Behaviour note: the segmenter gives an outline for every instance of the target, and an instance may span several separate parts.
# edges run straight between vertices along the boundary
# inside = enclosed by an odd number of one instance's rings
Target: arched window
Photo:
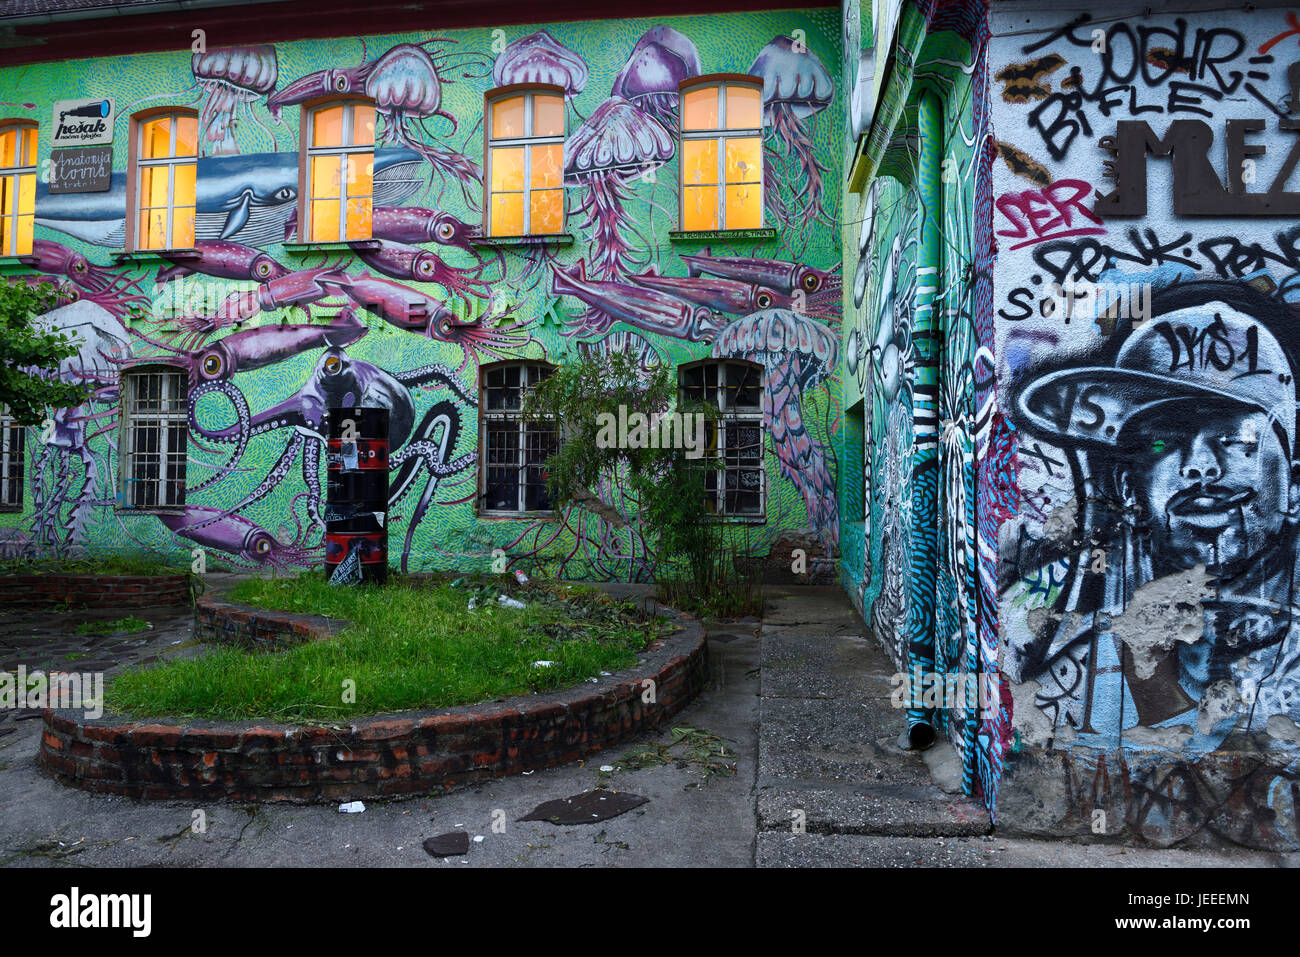
[[[764,370],[761,365],[737,360],[696,362],[679,368],[679,392],[683,402],[705,403],[716,407],[720,414],[719,420],[706,426],[705,456],[716,461],[720,458],[723,468],[706,470],[707,508],[715,515],[755,518],[765,516],[764,420],[761,406]]]
[[[25,121],[0,121],[0,241],[0,256],[30,255],[32,251],[38,130],[36,124]]]
[[[563,233],[565,216],[563,187],[565,122],[564,94],[562,87],[530,87],[507,87],[487,93],[487,166],[488,200],[485,205],[486,233],[490,236],[517,236]]]
[[[164,111],[147,111],[133,116],[131,141],[129,151],[129,182],[132,190],[134,215],[131,219],[129,246],[136,250],[164,250],[192,248],[194,243],[197,172],[198,121],[195,112],[164,109]]]
[[[694,78],[681,84],[681,198],[681,230],[688,231],[761,228],[763,220],[762,81],[756,77],[727,75]]]
[[[122,433],[119,449],[123,507],[127,508],[160,509],[183,507],[185,499],[188,410],[187,375],[183,370],[159,364],[149,364],[124,370],[120,379],[122,402]]]
[[[301,195],[300,219],[305,225],[300,234],[311,242],[335,242],[372,238],[372,230],[375,111],[373,104],[365,101],[335,101],[315,105],[306,110],[302,130],[306,160]]]
[[[553,366],[538,362],[505,362],[483,367],[480,373],[480,499],[483,511],[490,513],[515,514],[551,510],[546,488],[544,462],[558,450],[558,434],[553,421],[527,421],[520,412],[525,390],[551,374]]]

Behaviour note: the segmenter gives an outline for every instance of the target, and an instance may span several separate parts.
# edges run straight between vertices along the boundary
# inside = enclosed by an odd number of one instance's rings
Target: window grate
[[[0,509],[19,509],[22,505],[24,474],[25,429],[16,422],[7,407],[0,411]]]
[[[683,400],[716,406],[720,414],[718,422],[706,424],[704,457],[707,467],[721,461],[722,468],[706,467],[704,475],[706,506],[711,514],[727,517],[762,517],[765,513],[766,472],[764,466],[765,431],[761,403],[763,370],[761,366],[740,362],[699,363],[679,371],[679,390]]]
[[[559,434],[552,422],[525,419],[520,411],[525,390],[550,374],[551,368],[536,364],[510,363],[484,369],[481,394],[482,424],[482,446],[481,499],[484,509],[491,512],[516,513],[550,511],[551,505],[546,490],[545,461],[559,449]]]
[[[163,508],[184,506],[185,497],[186,453],[188,429],[188,406],[185,375],[177,371],[128,372],[123,376],[125,402],[124,429],[123,498],[127,508]]]

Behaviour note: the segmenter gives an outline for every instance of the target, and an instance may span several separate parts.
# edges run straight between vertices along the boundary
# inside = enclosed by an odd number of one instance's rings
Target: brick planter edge
[[[45,710],[37,765],[60,782],[85,790],[144,799],[211,800],[312,803],[434,792],[520,772],[566,764],[660,726],[689,703],[703,687],[707,676],[707,645],[699,622],[677,614],[678,631],[647,646],[637,666],[567,690],[445,709],[379,715],[333,726],[204,722],[182,723],[88,719],[77,710]]]

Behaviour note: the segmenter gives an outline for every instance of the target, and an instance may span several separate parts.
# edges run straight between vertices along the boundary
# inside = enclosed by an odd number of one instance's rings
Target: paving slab
[[[792,832],[797,820],[807,832],[886,836],[949,836],[986,834],[991,830],[990,818],[979,804],[961,796],[945,796],[931,785],[880,784],[834,788],[799,788],[779,787],[761,788],[756,801],[760,833],[769,831]]]
[[[1300,854],[1276,855],[1248,852],[1243,853],[1125,848],[1112,845],[1095,845],[972,837],[940,838],[870,836],[845,834],[794,834],[774,831],[759,834],[756,864],[761,867],[786,868],[832,867],[933,868],[1038,868],[1050,867],[1115,868],[1205,868],[1300,867]]]
[[[877,657],[872,654],[870,639],[863,635],[813,635],[794,628],[764,629],[764,658],[762,668],[762,693],[765,698],[852,698],[861,701],[878,692],[883,682],[887,685],[888,675],[871,673]]]

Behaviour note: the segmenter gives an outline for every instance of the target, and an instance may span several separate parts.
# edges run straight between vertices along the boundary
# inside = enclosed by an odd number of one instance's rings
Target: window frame
[[[30,130],[35,140],[35,155],[32,166],[18,165],[11,167],[0,167],[0,180],[12,179],[16,191],[13,211],[8,217],[0,210],[0,217],[11,219],[10,228],[14,246],[12,251],[7,244],[0,248],[0,258],[11,258],[32,255],[32,249],[30,245],[24,250],[17,247],[19,220],[26,216],[21,211],[20,199],[22,179],[31,175],[33,202],[31,217],[33,226],[32,233],[34,243],[35,191],[37,167],[39,160],[39,125],[34,121],[24,118],[0,118],[0,136],[12,130],[18,131],[16,161],[21,163],[20,155],[25,131]],[[5,231],[0,227],[0,239]]]
[[[710,471],[719,476],[714,493],[713,509],[709,515],[710,519],[759,523],[766,522],[768,503],[768,484],[766,451],[768,430],[762,406],[768,371],[762,364],[740,359],[710,358],[678,365],[678,406],[692,400],[686,396],[685,376],[688,371],[714,366],[719,370],[712,405],[720,413],[714,426],[718,431],[714,442],[703,458],[722,461],[723,468]],[[726,475],[728,471],[740,471],[756,470],[759,478],[757,509],[752,512],[726,511],[727,486]],[[724,406],[722,398],[727,388],[726,368],[736,366],[757,372],[758,403],[751,407]],[[759,434],[758,464],[727,466],[727,437],[732,429],[744,426],[757,427]]]
[[[511,410],[490,410],[487,399],[489,373],[515,367],[522,369],[532,366],[539,368],[538,382],[555,372],[556,367],[547,361],[538,359],[511,359],[481,366],[479,372],[479,433],[478,442],[479,460],[477,498],[477,513],[484,518],[534,518],[554,515],[554,508],[548,503],[546,508],[529,509],[525,507],[527,482],[519,478],[526,475],[527,437],[530,431],[541,432],[534,423],[522,415],[522,395],[527,386],[520,386],[521,400],[519,408]],[[490,468],[502,464],[489,462],[488,437],[490,422],[507,422],[516,421],[518,440],[515,464],[506,466],[516,470],[516,509],[504,509],[491,507],[486,504]],[[548,431],[554,436],[557,450],[562,437],[557,425]]]
[[[369,144],[346,143],[347,136],[352,133],[355,113],[353,109],[345,109],[342,139],[346,140],[337,147],[316,147],[312,145],[317,115],[325,110],[336,107],[368,106],[378,114],[373,100],[357,95],[334,95],[307,101],[302,105],[300,117],[298,208],[298,228],[297,243],[303,244],[347,243],[373,239],[374,181],[374,158],[377,142],[373,136]],[[311,177],[312,158],[316,156],[350,156],[366,152],[366,145],[371,157],[371,189],[369,197],[371,203],[372,227],[365,236],[347,237],[347,209],[348,197],[346,184],[340,168],[339,199],[339,222],[341,235],[330,239],[313,239]]]
[[[500,240],[536,237],[564,236],[569,213],[564,177],[566,154],[565,148],[569,132],[567,102],[564,87],[551,84],[523,83],[504,86],[487,91],[484,95],[484,155],[483,174],[484,194],[482,234],[485,239]],[[524,148],[523,194],[524,231],[518,234],[492,234],[492,156],[494,148],[518,148]],[[551,189],[531,186],[532,157],[533,147],[556,144],[561,147],[559,193],[561,200],[560,226],[556,231],[540,233],[532,229],[531,214],[531,192]],[[493,111],[497,103],[520,95],[524,97],[525,132],[521,136],[496,139],[492,137]],[[562,133],[542,136],[531,135],[534,117],[533,103],[535,94],[559,97],[564,120]]]
[[[120,508],[135,513],[159,513],[183,511],[185,507],[187,474],[189,415],[190,411],[188,373],[179,366],[160,363],[147,363],[127,367],[120,373],[120,417],[118,485]],[[136,383],[146,375],[173,376],[179,390],[183,411],[144,415],[134,412],[132,408],[137,391]],[[159,447],[157,453],[136,453],[133,439],[138,422],[153,422],[159,433]],[[176,455],[176,450],[167,448],[169,437],[169,425],[178,422],[182,426],[185,446],[180,451],[180,479],[167,477],[168,457]],[[140,454],[158,455],[158,478],[135,478],[137,467],[136,457]],[[153,503],[133,504],[134,497],[130,494],[134,483],[147,482],[157,488]],[[168,485],[178,480],[180,484],[179,501],[161,501]],[[164,395],[165,389],[160,387],[159,402],[171,401],[174,409],[175,398]]]
[[[680,81],[678,103],[679,169],[677,190],[679,203],[678,227],[681,232],[688,233],[767,228],[765,195],[766,159],[763,143],[766,126],[761,103],[763,80],[748,74],[718,73],[689,78]],[[726,221],[726,140],[730,138],[758,138],[759,144],[760,166],[756,183],[758,191],[759,222],[757,226],[729,226]],[[688,185],[711,185],[707,184],[686,184],[685,179],[684,145],[687,140],[711,140],[718,143],[718,177],[714,185],[718,191],[717,226],[707,229],[689,229],[685,223],[686,189]],[[745,86],[758,91],[760,99],[759,126],[750,128],[726,129],[726,90],[728,86]],[[718,128],[711,130],[689,130],[685,128],[686,94],[711,87],[718,91]]]
[[[127,188],[127,213],[124,232],[124,244],[127,251],[150,254],[190,249],[194,246],[175,246],[173,234],[175,213],[175,167],[192,164],[195,168],[194,230],[197,241],[197,207],[198,161],[201,150],[200,133],[196,133],[195,153],[191,156],[175,156],[178,123],[173,122],[170,127],[170,157],[142,159],[144,131],[148,123],[165,118],[175,120],[182,117],[194,119],[197,127],[199,114],[196,110],[181,106],[162,106],[133,113],[129,122]],[[141,185],[144,168],[169,167],[167,210],[167,244],[163,247],[144,247],[140,245]]]
[[[25,480],[25,459],[26,427],[18,425],[8,406],[0,406],[0,512],[22,512]],[[11,488],[16,489],[16,500],[11,500],[9,494]]]

